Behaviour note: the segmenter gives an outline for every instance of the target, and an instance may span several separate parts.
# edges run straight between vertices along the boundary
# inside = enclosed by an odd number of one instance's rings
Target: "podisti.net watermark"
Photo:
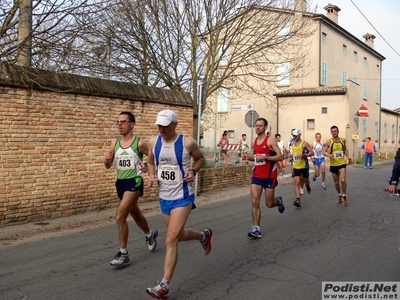
[[[322,299],[400,299],[400,282],[393,282],[384,281],[380,282],[322,282]]]

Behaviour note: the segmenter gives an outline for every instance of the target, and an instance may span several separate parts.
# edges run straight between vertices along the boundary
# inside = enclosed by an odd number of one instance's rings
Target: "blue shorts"
[[[172,210],[176,208],[188,206],[188,205],[192,204],[192,210],[196,208],[195,202],[195,198],[194,194],[193,194],[188,197],[189,198],[174,200],[164,200],[160,198],[160,206],[162,213],[166,215],[170,215]]]
[[[271,188],[271,189],[275,188],[278,184],[278,182],[276,178],[262,178],[252,177],[252,181],[251,183],[256,185],[260,185],[264,188]]]
[[[142,177],[140,176],[136,176],[136,177],[128,179],[117,179],[116,183],[115,183],[119,199],[122,200],[124,192],[130,191],[128,192],[140,191],[140,197],[143,196],[143,186],[144,186]]]
[[[321,157],[323,158],[314,158],[314,165],[319,166],[323,163],[325,162],[325,157]]]

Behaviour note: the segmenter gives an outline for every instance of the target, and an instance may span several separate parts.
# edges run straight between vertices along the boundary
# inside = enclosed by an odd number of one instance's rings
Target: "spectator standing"
[[[364,168],[367,169],[369,163],[369,168],[372,169],[373,153],[376,153],[376,147],[374,142],[372,142],[371,137],[367,137],[366,141],[363,144],[361,148],[365,150],[365,159]]]

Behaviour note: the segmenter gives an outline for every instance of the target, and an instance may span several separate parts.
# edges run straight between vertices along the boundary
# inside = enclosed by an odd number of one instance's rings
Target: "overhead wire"
[[[400,55],[390,44],[382,35],[369,20],[358,7],[354,2],[353,0],[350,0],[357,9],[361,14],[373,28],[377,33],[385,42],[400,58]]]

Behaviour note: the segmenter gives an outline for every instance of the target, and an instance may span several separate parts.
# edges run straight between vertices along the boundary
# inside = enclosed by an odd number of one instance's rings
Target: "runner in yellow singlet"
[[[347,186],[346,177],[346,172],[347,160],[350,165],[352,160],[349,155],[348,150],[346,146],[346,140],[339,137],[339,131],[338,127],[334,125],[330,129],[332,138],[327,141],[324,145],[324,155],[330,158],[330,171],[332,175],[334,182],[335,188],[338,194],[338,203],[342,203],[346,206],[348,203],[346,195]]]
[[[295,185],[295,191],[296,199],[293,203],[293,205],[299,208],[301,207],[300,196],[301,185],[302,181],[305,183],[308,194],[312,193],[309,180],[309,170],[308,157],[315,155],[309,143],[301,139],[301,132],[299,129],[295,129],[292,133],[293,139],[292,150],[289,158],[292,160],[292,175]]]

